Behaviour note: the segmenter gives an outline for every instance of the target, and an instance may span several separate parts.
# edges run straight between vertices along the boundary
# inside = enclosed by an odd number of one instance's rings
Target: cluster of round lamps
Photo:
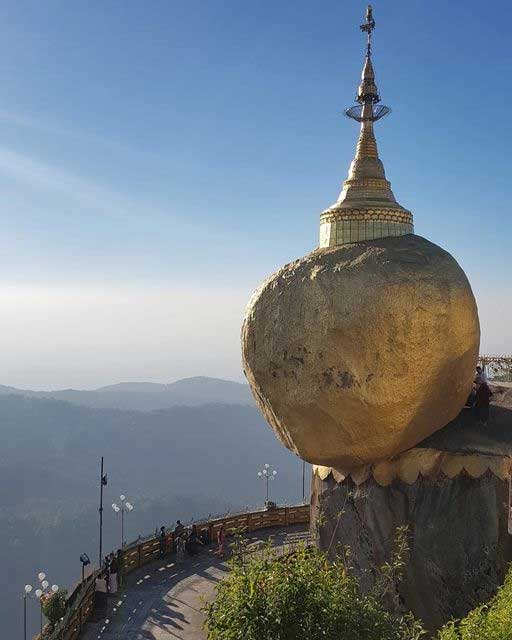
[[[26,603],[27,598],[33,594],[35,598],[39,601],[40,607],[40,632],[42,638],[43,630],[43,597],[57,593],[59,590],[59,586],[55,584],[51,585],[51,587],[46,575],[44,572],[40,572],[37,576],[40,584],[40,586],[34,590],[34,587],[30,584],[26,584],[24,588],[24,640],[27,638],[27,626]]]

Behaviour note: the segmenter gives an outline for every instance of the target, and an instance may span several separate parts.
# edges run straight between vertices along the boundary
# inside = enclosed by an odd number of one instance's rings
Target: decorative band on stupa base
[[[320,222],[320,229],[319,248],[333,247],[351,243],[367,241],[392,236],[400,236],[414,233],[414,228],[412,214],[404,209],[353,209],[349,210],[332,207],[322,214]]]

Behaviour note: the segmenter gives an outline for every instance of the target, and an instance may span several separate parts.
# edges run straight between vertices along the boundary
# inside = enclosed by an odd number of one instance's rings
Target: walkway
[[[227,574],[227,566],[213,554],[213,549],[209,549],[192,558],[187,558],[182,565],[176,564],[173,557],[172,561],[156,561],[130,574],[123,590],[110,602],[108,621],[88,623],[85,633],[80,637],[84,640],[204,640],[206,636],[202,628],[204,616],[201,610],[204,600],[209,601],[214,597],[216,584]],[[252,533],[247,536],[251,548],[256,549],[263,541],[271,539],[275,547],[285,552],[292,543],[307,539],[307,525],[296,525],[281,529],[267,529]]]

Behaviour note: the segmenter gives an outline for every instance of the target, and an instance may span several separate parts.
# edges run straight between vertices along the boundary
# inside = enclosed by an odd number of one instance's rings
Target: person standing
[[[479,387],[482,384],[487,383],[488,379],[486,374],[484,370],[483,370],[481,366],[477,366],[476,369],[476,373],[474,381],[475,386],[477,391]]]
[[[224,524],[221,524],[221,525],[217,533],[218,553],[219,557],[223,558],[224,556],[225,532]]]
[[[190,555],[195,555],[197,552],[197,544],[203,544],[199,537],[196,524],[194,524],[189,535],[188,540],[188,551]]]
[[[118,562],[116,557],[113,553],[112,555],[109,567],[109,578],[108,585],[110,594],[114,594],[117,593],[118,587]]]
[[[490,400],[493,394],[486,381],[484,381],[477,388],[475,399],[475,412],[478,423],[484,426],[486,426],[489,419],[490,404]]]
[[[181,563],[184,561],[186,545],[187,543],[186,536],[186,532],[183,532],[177,539],[176,545],[177,547],[177,563]]]
[[[159,543],[159,558],[163,558],[165,554],[166,538],[166,534],[164,525],[160,528]]]

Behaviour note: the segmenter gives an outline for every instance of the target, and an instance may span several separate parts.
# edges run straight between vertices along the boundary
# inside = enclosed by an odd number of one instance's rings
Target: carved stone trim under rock
[[[507,456],[496,456],[447,452],[429,448],[422,448],[416,447],[391,459],[382,461],[372,465],[367,465],[351,470],[336,469],[331,467],[313,465],[313,473],[324,481],[330,474],[338,484],[348,478],[357,486],[366,482],[371,478],[381,486],[389,486],[394,480],[399,480],[407,484],[412,484],[417,481],[419,476],[434,478],[442,476],[453,478],[464,472],[475,479],[482,476],[488,471],[502,480],[507,479],[511,473],[512,459]]]

